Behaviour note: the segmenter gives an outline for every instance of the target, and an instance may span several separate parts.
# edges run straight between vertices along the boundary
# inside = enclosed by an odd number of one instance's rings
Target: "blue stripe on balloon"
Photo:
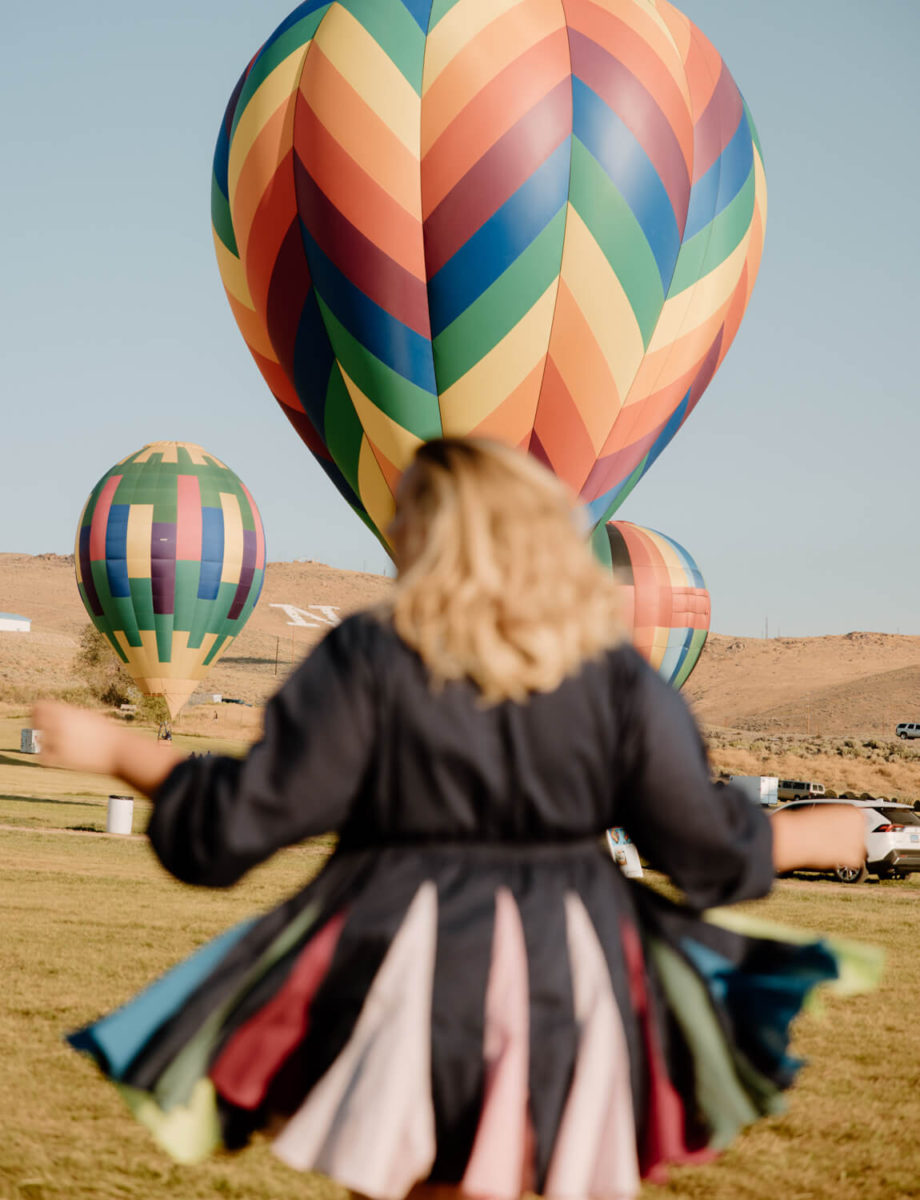
[[[680,249],[681,237],[676,217],[667,192],[654,166],[642,146],[624,123],[593,90],[578,78],[573,78],[573,133],[598,162],[623,197],[641,227],[658,266],[663,288],[667,292]]]
[[[560,145],[429,281],[429,301],[433,338],[440,333],[481,296],[540,234],[567,202],[571,157],[571,138],[566,138]]]
[[[621,491],[627,486],[633,487],[650,468],[678,430],[686,414],[692,389],[689,389],[655,440],[642,463],[641,475],[636,479],[632,472],[608,491],[584,506],[592,527],[608,513]],[[706,586],[701,580],[700,586]]]
[[[202,511],[202,537],[201,564],[197,597],[203,600],[214,600],[218,595],[223,567],[224,541],[224,523],[222,508],[203,506]]]
[[[261,56],[269,47],[302,19],[320,8],[329,7],[330,0],[305,0],[305,2],[299,5],[281,23],[274,31],[258,52]]]
[[[109,509],[105,538],[105,549],[106,567],[111,595],[116,598],[125,598],[130,596],[130,588],[126,561],[127,545],[127,533],[130,505],[113,505]]]
[[[430,340],[404,325],[353,285],[324,253],[301,220],[300,224],[311,275],[316,292],[350,334],[371,354],[421,389],[434,395],[437,391]]]
[[[322,439],[325,423],[325,405],[329,376],[335,362],[335,358],[312,287],[303,302],[294,345],[293,378],[297,396],[318,435]]]
[[[432,5],[432,0],[402,0],[404,6],[421,30],[427,33]]]
[[[737,195],[749,177],[753,166],[753,148],[749,126],[743,112],[737,130],[716,161],[702,177],[693,184],[690,197],[684,240],[688,240],[707,226]]]
[[[670,629],[666,649],[659,667],[659,674],[669,683],[673,682],[680,670],[686,658],[694,631],[693,629]]]
[[[687,412],[692,390],[692,387],[686,393],[662,429],[649,451],[643,473],[647,472],[677,432]]]

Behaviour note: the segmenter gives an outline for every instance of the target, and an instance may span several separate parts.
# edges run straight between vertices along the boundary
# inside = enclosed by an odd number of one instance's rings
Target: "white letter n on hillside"
[[[327,626],[337,626],[340,622],[338,606],[322,605],[311,605],[306,609],[286,604],[271,604],[270,607],[282,609],[288,617],[287,625],[315,629]]]

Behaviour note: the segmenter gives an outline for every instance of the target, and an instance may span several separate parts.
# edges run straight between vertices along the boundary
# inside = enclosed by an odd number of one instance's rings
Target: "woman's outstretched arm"
[[[55,701],[39,701],[33,708],[33,724],[42,734],[41,761],[46,765],[90,772],[119,778],[134,790],[151,797],[175,767],[187,757],[170,742],[152,741],[115,724],[104,716]]]

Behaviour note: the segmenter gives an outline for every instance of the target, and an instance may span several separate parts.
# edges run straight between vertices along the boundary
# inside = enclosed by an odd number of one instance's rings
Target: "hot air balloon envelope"
[[[684,548],[666,535],[625,521],[610,521],[605,527],[607,547],[606,559],[623,589],[626,620],[636,647],[674,688],[680,688],[695,667],[707,638],[710,622],[710,598],[703,578],[695,562]]]
[[[230,469],[199,446],[184,442],[153,442],[120,462],[102,477],[86,502],[77,533],[74,559],[80,595],[96,627],[105,634],[143,693],[163,695],[174,718],[199,682],[245,624],[259,596],[264,576],[265,546],[261,517],[247,488]]]
[[[486,434],[525,448],[544,461],[582,499],[596,528],[602,525],[677,432],[718,368],[740,324],[757,274],[764,233],[766,186],[754,125],[720,55],[692,23],[665,0],[334,0],[308,0],[293,11],[255,55],[230,99],[215,153],[211,214],[220,271],[236,321],[267,383],[293,425],[352,508],[380,534],[392,516],[395,484],[421,440],[440,435]]]

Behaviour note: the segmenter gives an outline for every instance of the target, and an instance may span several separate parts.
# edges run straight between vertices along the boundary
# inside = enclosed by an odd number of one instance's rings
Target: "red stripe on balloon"
[[[304,250],[299,221],[296,216],[288,227],[274,262],[266,307],[265,319],[272,346],[282,367],[290,378],[295,378],[295,361],[297,337],[303,309],[312,286],[312,279]]]
[[[295,159],[295,183],[300,214],[305,226],[320,248],[352,284],[394,318],[423,337],[431,338],[426,284],[397,263],[349,222],[320,189],[299,159]]]
[[[723,63],[721,74],[712,97],[696,124],[693,176],[693,183],[701,178],[715,163],[735,134],[744,115],[741,96],[728,70]]]
[[[665,115],[645,86],[621,61],[595,42],[573,29],[570,33],[570,39],[573,73],[593,90],[632,132],[652,163],[669,197],[681,235],[684,231],[690,192],[689,174],[679,141]]]
[[[175,558],[180,561],[197,561],[201,558],[202,544],[202,525],[201,498],[199,481],[196,476],[179,474],[177,478],[177,525]]]
[[[297,219],[297,203],[293,177],[294,152],[289,151],[281,160],[266,186],[253,215],[243,258],[245,262],[247,281],[254,307],[264,316],[274,276],[275,264],[284,244],[287,232]]]
[[[651,97],[674,133],[688,176],[693,162],[693,122],[685,96],[659,51],[651,45],[632,27],[591,0],[566,0],[565,7],[570,34],[575,31],[603,48],[618,61],[629,64],[629,70]],[[677,67],[680,62],[679,52],[674,48],[673,66]]]
[[[534,422],[534,431],[549,458],[549,464],[554,473],[578,495],[595,461],[595,451],[577,406],[553,360],[547,357],[539,403]]]
[[[572,117],[571,83],[566,79],[552,90],[516,124],[496,141],[454,187],[424,222],[426,265],[430,277],[436,273],[566,139],[570,133]]]
[[[106,482],[96,502],[92,517],[89,546],[90,561],[106,561],[106,536],[109,514],[115,493],[123,477],[119,476],[112,476]]]

